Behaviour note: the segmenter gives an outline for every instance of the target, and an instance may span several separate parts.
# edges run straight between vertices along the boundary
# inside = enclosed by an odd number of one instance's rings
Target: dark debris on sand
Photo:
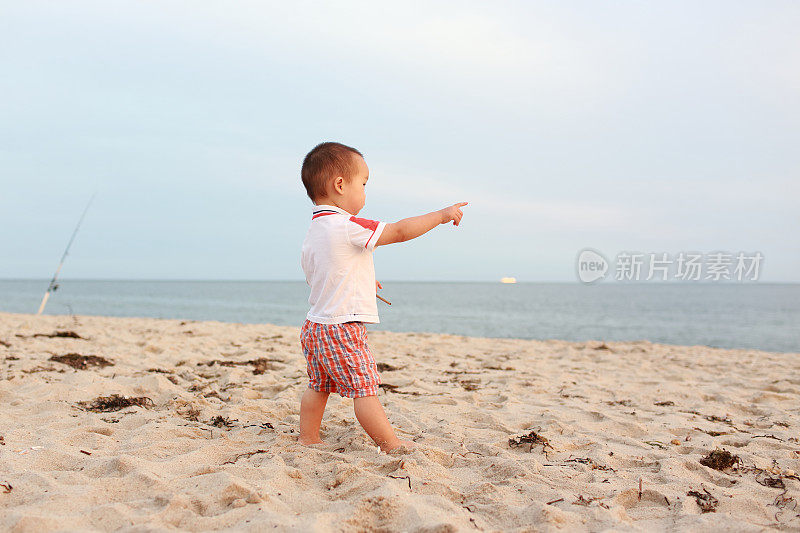
[[[190,421],[198,422],[201,413],[200,409],[190,405],[188,409],[184,412],[182,416],[186,419]]]
[[[480,379],[469,379],[459,380],[458,382],[464,390],[469,391],[473,391],[478,389],[480,385]]]
[[[755,478],[756,482],[763,486],[774,488],[781,490],[786,490],[786,485],[781,475],[771,476],[764,473],[758,473]]]
[[[588,457],[582,458],[580,457],[574,458],[571,457],[563,462],[568,463],[577,463],[584,464],[590,466],[594,470],[599,470],[617,472],[613,468],[596,463],[594,460]]]
[[[98,367],[102,368],[108,366],[113,366],[114,363],[100,356],[92,355],[83,355],[76,353],[69,353],[62,355],[54,355],[49,358],[49,360],[65,364],[79,370],[85,370],[91,367]]]
[[[698,427],[694,427],[695,430],[700,431],[709,435],[710,436],[715,437],[725,435],[729,435],[732,433],[730,432],[722,431],[706,430]]]
[[[721,471],[725,470],[741,463],[741,461],[739,457],[730,453],[730,452],[723,450],[715,450],[699,460],[700,464]]]
[[[513,437],[509,439],[509,446],[513,448],[519,447],[525,444],[530,444],[529,451],[530,453],[535,445],[541,445],[543,453],[547,449],[553,449],[548,439],[533,430],[527,434],[517,437]]]
[[[179,380],[174,374],[173,370],[158,368],[149,368],[146,372],[165,374],[166,379],[175,385],[179,385]]]
[[[62,369],[57,370],[54,366],[48,366],[38,365],[35,367],[27,369],[23,369],[22,372],[28,374],[40,372],[53,372],[64,373],[66,370]]]
[[[386,383],[381,383],[378,387],[390,392],[400,394],[414,395],[416,396],[421,394],[416,391],[403,391],[399,390],[399,386],[394,385]]]
[[[268,453],[270,451],[262,449],[257,450],[236,455],[236,457],[232,460],[226,461],[221,464],[235,464],[240,458],[245,457],[250,457],[257,454]]]
[[[256,336],[254,340],[254,342],[262,341],[266,341],[284,338],[282,334],[276,334],[268,337],[266,336]]]
[[[172,370],[165,369],[159,368],[150,368],[146,370],[148,371],[147,372],[155,373],[172,374],[175,372]]]
[[[704,494],[697,491],[690,491],[686,494],[695,498],[699,507],[703,513],[712,512],[716,512],[716,509],[719,503],[718,499],[713,496],[708,490],[703,487]]]
[[[232,421],[227,417],[223,417],[219,415],[210,420],[207,424],[217,427],[223,428],[227,428],[234,427],[234,421],[238,421],[238,418]]]
[[[247,361],[225,361],[216,359],[203,363],[197,363],[200,364],[204,364],[208,366],[212,366],[216,364],[226,367],[243,366],[251,365],[253,368],[252,373],[256,375],[264,374],[265,371],[270,370],[274,368],[270,359],[264,358],[259,358]]]
[[[29,336],[27,337],[33,338],[37,337],[58,338],[73,338],[78,339],[89,340],[86,338],[81,336],[74,331],[64,330],[58,330],[50,334],[38,333]],[[22,338],[26,338],[26,335],[16,334],[17,337]]]
[[[147,408],[155,406],[154,402],[149,397],[125,397],[114,393],[113,395],[104,397],[98,397],[90,402],[86,401],[78,402],[78,405],[85,410],[97,412],[108,412],[117,411],[132,406],[137,406]]]
[[[483,366],[482,368],[486,370],[510,371],[512,371],[517,370],[513,367],[508,366],[504,367],[503,367],[495,365],[489,365],[487,366]]]
[[[733,421],[728,416],[722,417],[714,415],[701,415],[707,420],[713,422],[722,423],[732,425]]]

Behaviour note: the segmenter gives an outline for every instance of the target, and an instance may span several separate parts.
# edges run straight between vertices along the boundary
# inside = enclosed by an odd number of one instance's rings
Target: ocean
[[[661,343],[790,352],[800,352],[800,284],[750,284],[604,283],[593,285],[570,283],[411,282],[382,280],[381,295],[392,302],[391,306],[378,301],[381,323],[367,326],[371,330],[428,332],[487,337],[609,341],[644,340]],[[64,280],[50,298],[44,314],[59,315],[96,315],[185,319],[301,326],[308,308],[309,289],[304,281],[190,281]],[[50,280],[0,280],[0,311],[35,314]]]

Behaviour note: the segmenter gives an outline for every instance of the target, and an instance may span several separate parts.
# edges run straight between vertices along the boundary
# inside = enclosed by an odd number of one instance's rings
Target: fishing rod
[[[92,195],[83,212],[63,254],[57,269],[40,304],[37,315],[41,315],[49,298],[51,292],[57,290],[58,286],[56,282],[58,275],[79,228],[93,200],[96,192],[92,194]]]

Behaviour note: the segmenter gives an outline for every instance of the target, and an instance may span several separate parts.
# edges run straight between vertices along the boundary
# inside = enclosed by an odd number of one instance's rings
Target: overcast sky
[[[522,281],[574,281],[577,251],[590,246],[612,257],[619,252],[759,251],[765,256],[761,280],[800,282],[800,2],[347,2],[132,2],[0,1],[0,278],[50,278],[88,197],[97,193],[61,273],[62,278],[303,279],[299,251],[310,221],[311,205],[300,182],[301,159],[317,143],[334,139],[362,150],[370,170],[366,205],[359,216],[391,222],[469,200],[461,226],[442,226],[414,241],[376,249],[375,261],[378,280],[492,280],[511,275]]]

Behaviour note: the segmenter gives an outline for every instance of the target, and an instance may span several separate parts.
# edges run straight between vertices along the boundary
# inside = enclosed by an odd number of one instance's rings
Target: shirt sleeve
[[[351,244],[359,248],[371,251],[374,250],[376,244],[386,225],[386,222],[372,220],[351,216],[346,224],[347,237]]]

